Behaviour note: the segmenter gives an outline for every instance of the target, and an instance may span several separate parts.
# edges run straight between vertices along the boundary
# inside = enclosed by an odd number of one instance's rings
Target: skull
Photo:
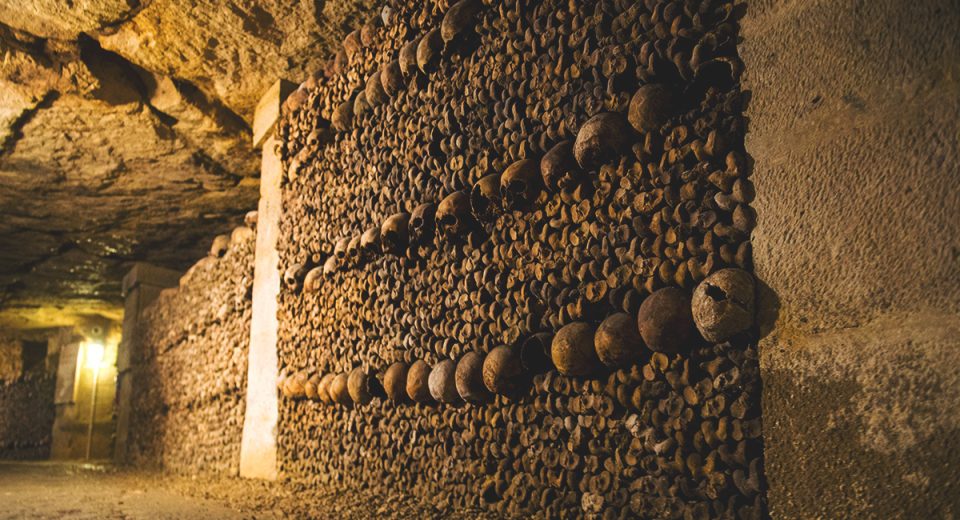
[[[357,404],[361,405],[369,403],[375,397],[381,395],[381,389],[378,380],[374,377],[370,377],[363,368],[357,367],[348,375],[348,391],[352,400]]]
[[[299,285],[305,274],[305,269],[303,264],[296,263],[288,267],[284,274],[283,279],[285,285],[292,290],[296,289]]]
[[[352,58],[361,48],[360,33],[360,29],[355,29],[344,38],[343,47],[347,54],[347,56]]]
[[[383,66],[380,72],[380,78],[384,92],[391,97],[400,92],[404,85],[402,72],[398,60],[393,60]]]
[[[426,403],[431,401],[432,397],[429,388],[429,378],[431,371],[431,367],[424,360],[416,360],[410,367],[407,374],[406,391],[411,400],[420,403]]]
[[[405,252],[409,242],[409,226],[410,216],[408,213],[402,212],[393,215],[386,219],[382,226],[380,233],[384,252],[388,254],[392,254],[400,256]]]
[[[586,169],[595,168],[617,157],[628,147],[631,140],[631,130],[623,114],[609,112],[597,114],[584,123],[578,132],[574,146],[574,154],[579,165]]]
[[[355,116],[362,116],[365,112],[371,108],[370,104],[368,103],[366,95],[364,91],[359,91],[354,99],[353,112]]]
[[[408,366],[402,362],[396,362],[389,367],[383,377],[383,386],[388,397],[395,402],[402,402],[406,401],[408,397],[406,391]]]
[[[455,377],[456,369],[456,365],[451,359],[445,359],[434,366],[431,371],[428,380],[428,384],[431,396],[438,402],[451,404],[459,401],[460,397],[457,390]]]
[[[334,374],[325,374],[320,380],[317,386],[317,391],[318,397],[324,404],[330,404],[334,401],[330,394],[330,384],[334,378]]]
[[[452,41],[469,28],[480,9],[481,3],[477,0],[461,0],[447,10],[441,23],[441,34],[443,41],[448,43]]]
[[[255,230],[257,225],[258,217],[258,211],[254,210],[247,213],[244,218],[245,225],[251,229]]]
[[[381,230],[375,226],[366,230],[360,237],[360,252],[362,257],[368,260],[374,258],[381,250]]]
[[[358,264],[361,259],[360,256],[360,235],[356,235],[349,240],[347,247],[347,258],[348,262],[352,265]]]
[[[549,151],[543,157],[540,165],[542,178],[545,186],[550,190],[562,189],[571,185],[575,180],[579,172],[579,167],[574,158],[573,149],[573,142],[568,139],[557,144]]]
[[[333,378],[330,384],[328,391],[334,401],[342,405],[350,405],[352,401],[348,388],[348,382],[349,378],[348,374],[340,373]]]
[[[333,256],[342,264],[346,259],[348,246],[350,241],[349,237],[343,237],[337,241],[334,247],[334,251]]]
[[[331,117],[331,121],[334,128],[340,131],[345,131],[350,129],[353,121],[354,101],[348,99],[339,105],[334,111]]]
[[[564,326],[558,331],[551,344],[551,354],[553,362],[561,374],[569,376],[588,376],[593,374],[601,368],[601,362],[595,350],[595,332],[592,326],[583,322],[575,322]]]
[[[303,284],[304,292],[313,292],[319,289],[321,276],[324,272],[324,269],[320,267],[315,267],[306,273]]]
[[[506,207],[511,210],[519,210],[527,207],[535,201],[541,191],[541,177],[536,161],[529,159],[524,159],[513,163],[506,169],[501,177],[501,192],[505,200]]]
[[[441,201],[437,209],[436,216],[437,228],[449,238],[463,237],[465,235],[472,223],[469,197],[465,191],[458,191],[449,195]]]
[[[217,235],[211,245],[209,252],[209,256],[216,258],[220,258],[224,256],[229,248],[230,240],[227,235]]]
[[[417,51],[419,40],[412,40],[403,45],[400,51],[399,60],[399,66],[404,76],[408,76],[415,73],[418,67],[417,58]]]
[[[436,207],[433,203],[425,203],[416,207],[412,213],[409,226],[409,238],[411,244],[420,245],[433,239],[435,227]]]
[[[501,207],[501,190],[500,186],[501,182],[499,174],[490,174],[480,179],[474,186],[471,192],[470,200],[473,213],[479,220],[494,220]]]
[[[727,268],[715,272],[702,281],[694,292],[692,300],[692,315],[699,331],[706,340],[713,342],[721,342],[740,332],[748,329],[753,325],[755,309],[755,284],[752,276],[742,269]]]
[[[629,107],[628,119],[631,125],[639,132],[649,133],[658,131],[662,125],[667,122],[674,110],[674,95],[671,89],[665,85],[649,84],[639,88],[632,97]]]
[[[323,274],[328,276],[336,272],[338,268],[337,257],[333,256],[328,257],[323,266]]]
[[[385,102],[388,98],[383,86],[381,79],[381,71],[375,71],[368,77],[365,88],[365,93],[367,101],[371,106],[375,106]]]
[[[434,70],[438,64],[443,46],[443,41],[441,36],[440,29],[435,28],[422,37],[417,48],[417,64],[421,71],[428,73]]]
[[[485,358],[482,369],[482,376],[485,386],[492,392],[503,395],[512,393],[517,388],[522,372],[522,365],[516,351],[508,346],[502,345],[490,351]]]
[[[482,373],[484,356],[474,351],[465,354],[459,361],[456,368],[456,388],[461,398],[465,401],[476,403],[482,403],[488,399],[489,393],[483,382]]]

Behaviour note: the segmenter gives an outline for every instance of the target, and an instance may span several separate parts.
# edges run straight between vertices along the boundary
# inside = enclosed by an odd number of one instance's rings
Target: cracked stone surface
[[[0,0],[0,329],[44,328],[75,323],[77,315],[100,314],[119,319],[121,306],[120,280],[132,261],[144,261],[183,271],[206,253],[213,237],[241,223],[244,213],[255,208],[259,189],[259,154],[252,149],[250,128],[255,105],[269,85],[279,77],[299,81],[322,66],[347,32],[373,15],[373,6],[361,1],[318,2],[234,1],[227,4],[201,0],[99,0],[15,2]]]

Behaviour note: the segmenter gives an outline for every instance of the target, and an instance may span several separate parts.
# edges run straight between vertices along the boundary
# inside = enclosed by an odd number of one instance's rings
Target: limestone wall
[[[960,482],[955,476],[960,457],[960,162],[960,12],[953,0],[879,1],[828,0],[796,1],[765,0],[748,2],[740,51],[746,65],[743,87],[751,92],[746,149],[755,161],[758,225],[753,236],[756,276],[769,287],[761,310],[767,323],[760,346],[769,508],[774,518],[950,518],[960,514]]]
[[[182,277],[179,289],[165,289],[153,304],[147,308],[137,326],[138,336],[132,358],[129,432],[127,436],[127,451],[131,463],[189,474],[204,473],[236,474],[239,466],[239,454],[245,399],[255,234],[249,228],[238,228],[230,238],[218,237],[209,256],[199,262]]]
[[[290,96],[279,130],[286,172],[279,246],[284,285],[280,295],[279,359],[283,373],[279,441],[281,477],[314,488],[361,488],[414,494],[436,505],[440,516],[460,508],[476,508],[507,517],[764,517],[765,511],[756,335],[748,329],[708,343],[691,327],[689,298],[703,278],[729,266],[749,272],[752,186],[744,152],[736,41],[740,11],[728,2],[530,1],[493,0],[482,2],[389,2],[392,16],[370,22],[347,37],[331,65]],[[601,369],[597,358],[606,347],[627,354]],[[618,332],[597,341],[595,333],[603,324]],[[705,291],[718,302],[728,295]]]

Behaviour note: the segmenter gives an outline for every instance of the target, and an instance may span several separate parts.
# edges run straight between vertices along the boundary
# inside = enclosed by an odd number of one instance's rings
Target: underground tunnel
[[[317,518],[322,519],[952,519],[960,515],[960,97],[960,9],[954,0],[330,0],[313,2],[176,0],[0,1],[0,518],[149,519]]]

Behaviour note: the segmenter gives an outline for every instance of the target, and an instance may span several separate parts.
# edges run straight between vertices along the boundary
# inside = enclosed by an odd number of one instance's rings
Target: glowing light
[[[105,347],[102,343],[96,342],[89,342],[85,344],[84,366],[89,369],[100,369],[105,368]]]

